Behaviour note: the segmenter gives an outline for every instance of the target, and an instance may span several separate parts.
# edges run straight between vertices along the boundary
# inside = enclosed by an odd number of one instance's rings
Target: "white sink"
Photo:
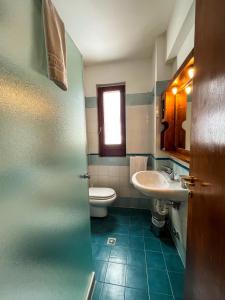
[[[171,180],[168,175],[164,172],[156,171],[142,171],[135,173],[132,177],[132,182],[134,185],[134,187],[147,196],[161,200],[167,200],[177,202],[182,202],[188,200],[188,195],[189,191],[187,189],[183,189],[180,182]]]

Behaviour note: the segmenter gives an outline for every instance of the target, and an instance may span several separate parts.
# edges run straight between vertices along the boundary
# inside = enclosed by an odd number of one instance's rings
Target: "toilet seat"
[[[89,198],[93,200],[97,200],[95,199],[102,200],[107,200],[113,198],[115,195],[116,194],[114,190],[110,188],[98,187],[93,187],[89,188]]]

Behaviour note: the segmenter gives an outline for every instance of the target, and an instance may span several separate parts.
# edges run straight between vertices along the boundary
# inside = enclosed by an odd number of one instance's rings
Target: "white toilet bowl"
[[[107,207],[109,206],[115,201],[116,197],[116,193],[113,189],[109,188],[99,187],[90,187],[89,190],[89,196],[90,208],[90,212],[92,217],[106,217],[107,215]]]

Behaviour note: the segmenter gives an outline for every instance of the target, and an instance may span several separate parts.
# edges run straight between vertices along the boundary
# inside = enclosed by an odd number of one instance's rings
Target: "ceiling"
[[[125,60],[147,58],[151,56],[154,44],[155,38],[159,35],[166,31],[171,14],[174,6],[175,0],[65,0],[52,0],[65,23],[66,29],[80,50],[84,58],[86,65]]]

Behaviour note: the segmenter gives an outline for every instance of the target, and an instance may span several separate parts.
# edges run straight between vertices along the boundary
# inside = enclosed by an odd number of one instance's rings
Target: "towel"
[[[148,157],[146,156],[131,156],[130,159],[130,181],[132,184],[132,178],[133,174],[139,171],[143,171],[147,169],[147,165]]]
[[[67,77],[66,66],[66,50],[65,33],[65,29],[64,24],[58,14],[56,9],[50,0],[43,0],[42,3],[43,19],[44,25],[45,41],[47,52],[48,70],[48,74],[49,78],[55,82],[61,89],[66,90],[68,89]]]

